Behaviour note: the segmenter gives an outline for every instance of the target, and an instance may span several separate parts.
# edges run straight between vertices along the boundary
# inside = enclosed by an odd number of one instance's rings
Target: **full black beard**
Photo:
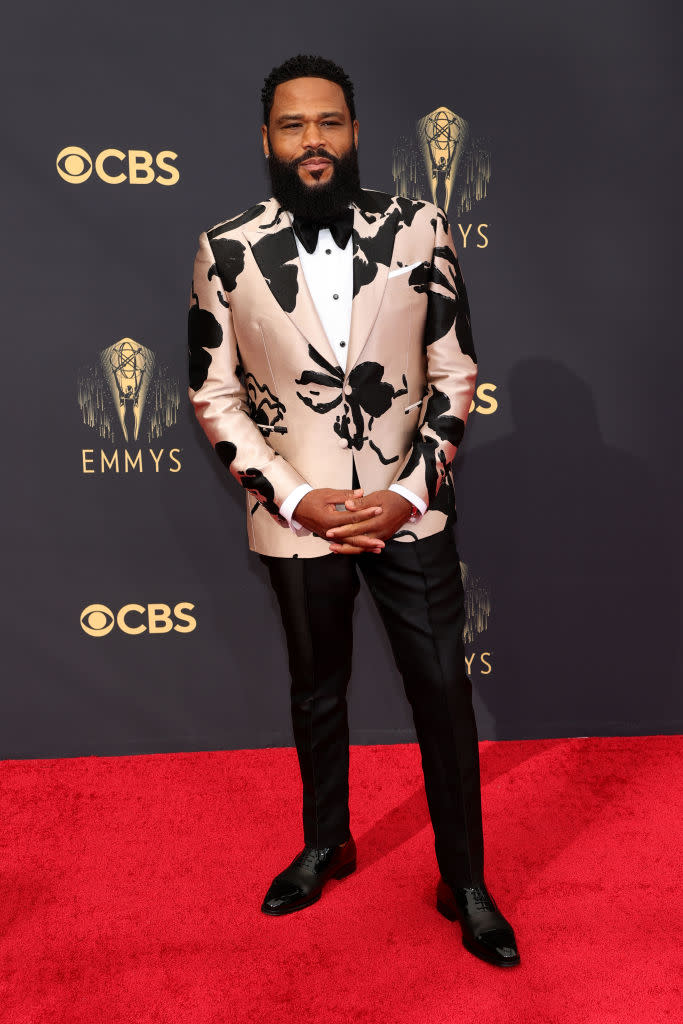
[[[272,192],[283,208],[300,218],[320,223],[332,221],[344,211],[352,201],[358,201],[362,198],[356,145],[352,144],[349,151],[340,158],[334,156],[323,149],[310,150],[292,162],[278,159],[270,148],[268,163]],[[315,156],[326,157],[333,163],[333,172],[328,182],[310,187],[299,178],[298,164]]]

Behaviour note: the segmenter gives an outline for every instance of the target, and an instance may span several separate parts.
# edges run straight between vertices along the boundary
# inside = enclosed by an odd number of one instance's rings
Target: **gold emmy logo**
[[[400,136],[393,147],[392,171],[397,195],[434,202],[448,214],[450,206],[454,205],[463,248],[476,239],[476,248],[486,248],[489,242],[486,223],[461,223],[462,217],[471,211],[474,204],[485,199],[491,175],[491,155],[485,142],[472,134],[468,121],[447,106],[441,105],[417,120],[412,131]]]
[[[465,597],[465,625],[463,633],[464,642],[468,645],[472,645],[478,636],[486,631],[491,611],[491,600],[489,588],[484,581],[472,573],[468,565],[461,561],[460,565]],[[467,671],[470,676],[476,671],[480,675],[490,675],[494,669],[490,660],[492,656],[491,651],[476,651],[466,655],[465,659]]]
[[[463,118],[445,107],[440,107],[417,121],[416,131],[425,164],[427,169],[433,202],[437,203],[446,211],[449,205],[452,188],[456,173],[464,152],[469,133],[469,126]]]
[[[181,634],[193,632],[197,625],[196,617],[190,614],[195,609],[195,605],[189,602],[179,602],[172,609],[169,605],[161,603],[151,603],[146,606],[135,603],[125,604],[116,614],[106,606],[99,604],[88,605],[80,614],[80,623],[83,630],[88,636],[99,637],[108,635],[116,625],[120,631],[131,636],[147,633],[154,635],[176,632]]]
[[[107,184],[120,184],[124,182],[131,184],[147,184],[156,183],[166,186],[176,185],[181,174],[173,162],[178,159],[178,154],[167,149],[154,155],[147,151],[132,149],[125,152],[115,148],[103,149],[94,159],[82,148],[75,146],[66,146],[59,152],[56,161],[57,171],[62,179],[72,184],[79,184],[89,179],[94,168],[97,179]]]
[[[126,443],[137,440],[142,412],[154,364],[154,355],[151,350],[137,344],[131,338],[125,338],[101,352],[101,361],[104,374],[109,384],[120,423]]]
[[[151,349],[128,336],[100,351],[98,363],[83,370],[78,378],[78,400],[84,424],[97,432],[105,440],[115,445],[122,441],[124,448],[111,450],[87,448],[81,450],[82,471],[86,474],[110,472],[120,473],[143,472],[146,464],[151,472],[159,473],[163,468],[174,474],[181,469],[180,448],[161,449],[155,445],[165,432],[176,423],[180,400],[178,380],[170,376]]]
[[[491,603],[489,591],[485,583],[471,572],[467,564],[460,562],[465,598],[466,625],[464,632],[464,639],[466,643],[471,643],[477,635],[486,630],[491,609]]]

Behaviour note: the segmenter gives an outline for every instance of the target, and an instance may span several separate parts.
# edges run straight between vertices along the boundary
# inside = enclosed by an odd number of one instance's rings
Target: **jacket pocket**
[[[388,272],[388,278],[390,278],[404,274],[412,270],[416,267],[424,263],[424,260],[419,260],[406,266],[397,268]]]

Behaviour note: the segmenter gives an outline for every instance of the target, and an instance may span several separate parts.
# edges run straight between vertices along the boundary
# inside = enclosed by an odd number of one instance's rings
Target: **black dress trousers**
[[[352,618],[354,601],[360,586],[358,571],[362,574],[383,621],[411,708],[421,755],[426,794],[435,837],[436,858],[442,877],[454,887],[484,883],[482,820],[477,728],[472,702],[472,686],[466,671],[463,635],[465,612],[460,562],[451,524],[439,533],[413,542],[385,541],[383,552],[351,555],[333,553],[313,558],[293,558],[258,555],[267,567],[279,605],[286,637],[291,684],[292,723],[303,787],[303,827],[305,843],[318,847],[335,846],[350,836],[348,797],[349,736],[346,694],[352,666]]]

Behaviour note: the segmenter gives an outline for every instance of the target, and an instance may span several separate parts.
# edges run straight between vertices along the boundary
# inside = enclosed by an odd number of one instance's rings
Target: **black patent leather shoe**
[[[437,886],[437,909],[450,921],[458,920],[461,924],[463,945],[472,954],[495,966],[513,966],[521,963],[513,929],[501,913],[493,898],[483,884],[476,887],[450,887],[442,877]]]
[[[354,839],[350,837],[345,843],[333,847],[321,848],[306,846],[294,859],[291,864],[274,878],[262,904],[261,909],[264,913],[277,916],[293,912],[310,905],[319,899],[325,884],[330,878],[341,879],[353,872],[356,868],[356,847]]]

